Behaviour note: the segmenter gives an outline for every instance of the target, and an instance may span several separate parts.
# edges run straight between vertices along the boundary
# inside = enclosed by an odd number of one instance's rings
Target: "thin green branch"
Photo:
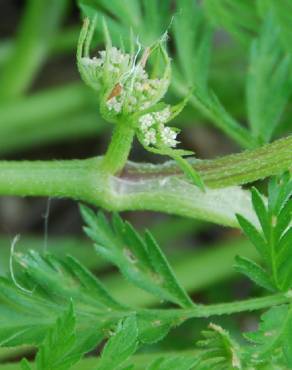
[[[264,297],[248,299],[246,300],[224,303],[209,305],[197,305],[193,308],[189,309],[182,309],[160,310],[151,310],[151,313],[157,314],[157,317],[169,316],[169,317],[178,319],[185,320],[192,318],[203,318],[213,316],[229,315],[242,312],[259,310],[282,304],[288,303],[292,300],[288,293],[287,295],[281,293]]]

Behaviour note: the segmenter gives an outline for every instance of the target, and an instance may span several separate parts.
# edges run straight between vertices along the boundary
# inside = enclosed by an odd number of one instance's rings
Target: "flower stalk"
[[[125,122],[121,122],[120,124],[115,126],[111,140],[110,144],[103,158],[101,166],[101,171],[112,175],[117,174],[123,169],[126,164],[131,149],[134,136],[134,130]]]
[[[96,18],[91,22],[86,19],[80,34],[77,52],[77,62],[80,73],[85,83],[93,89],[98,95],[101,114],[105,120],[115,125],[112,141],[105,156],[103,170],[109,174],[114,174],[122,169],[126,162],[130,149],[130,145],[135,135],[146,150],[162,155],[168,156],[176,161],[189,180],[199,187],[204,191],[204,184],[198,173],[185,161],[184,157],[194,153],[175,148],[179,142],[177,138],[179,132],[177,128],[167,126],[168,122],[181,112],[188,99],[175,106],[167,105],[161,101],[166,93],[170,84],[171,74],[171,63],[164,44],[166,38],[165,35],[151,46],[143,48],[139,42],[133,43],[131,53],[127,53],[113,46],[107,26],[104,21],[104,38],[106,42],[106,49],[99,52],[97,56],[90,57],[90,49],[96,22]],[[146,70],[147,64],[151,65],[151,71]],[[153,55],[155,62],[148,63]]]

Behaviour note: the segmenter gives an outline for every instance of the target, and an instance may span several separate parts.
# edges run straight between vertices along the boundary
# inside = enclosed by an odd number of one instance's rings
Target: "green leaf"
[[[292,182],[289,173],[284,173],[282,176],[271,179],[268,188],[268,203],[266,207],[264,199],[256,189],[252,189],[252,203],[265,237],[265,241],[260,232],[247,220],[239,215],[238,221],[245,234],[255,246],[262,257],[266,266],[264,270],[250,261],[240,261],[239,270],[260,285],[271,291],[271,285],[276,289],[282,291],[286,291],[292,287],[292,272],[291,268],[292,262],[292,255],[291,251],[292,239],[291,223],[292,217],[292,201],[291,197],[292,191]]]
[[[171,356],[168,358],[161,358],[154,361],[147,369],[148,370],[189,370],[194,368],[198,363],[198,359],[189,357],[187,357],[180,355],[182,356]]]
[[[177,56],[174,67],[175,73],[179,74],[181,79],[189,86],[191,86],[195,83],[203,91],[207,90],[208,70],[210,60],[211,42],[212,33],[210,27],[204,18],[204,14],[202,9],[196,2],[188,0],[179,0],[177,3],[177,13],[174,18],[173,25],[173,31],[177,53]]]
[[[130,356],[134,354],[137,348],[138,344],[138,334],[136,318],[135,316],[131,316],[126,319],[118,324],[116,331],[107,343],[102,352],[98,367],[96,368],[99,370],[106,370],[119,369]]]
[[[267,262],[269,263],[270,260],[269,255],[268,247],[265,241],[261,235],[253,225],[246,219],[240,215],[237,215],[237,219],[241,227],[245,234],[250,240],[253,243],[261,257]]]
[[[268,213],[263,199],[261,195],[256,188],[252,188],[252,193],[251,191],[252,197],[252,201],[253,207],[256,213],[261,225],[263,232],[267,239],[269,237],[270,227],[270,221]]]
[[[201,360],[199,364],[196,368],[198,370],[204,370],[209,368],[224,369],[244,369],[238,344],[230,337],[229,333],[219,326],[211,323],[209,326],[209,330],[202,333],[205,338],[197,343],[198,346],[203,349],[203,353],[199,355]]]
[[[249,131],[234,119],[226,110],[220,101],[217,96],[212,90],[208,90],[208,94],[195,85],[193,91],[193,95],[190,100],[190,103],[195,107],[217,127],[242,146],[246,148],[250,148],[258,145],[257,140],[253,138]]]
[[[122,318],[135,315],[134,309],[119,304],[110,300],[107,293],[104,298],[104,290],[100,290],[100,284],[85,268],[70,257],[65,261],[60,261],[50,255],[42,256],[33,251],[25,255],[18,255],[16,261],[18,287],[6,279],[0,279],[0,327],[0,346],[16,346],[26,344],[31,344],[42,347],[39,357],[39,361],[46,362],[46,356],[57,362],[62,355],[67,356],[65,360],[60,362],[65,365],[96,347],[99,343]],[[134,319],[126,321],[126,327],[130,326],[129,330],[134,333],[133,325],[139,329],[139,341],[143,343],[154,343],[161,339],[167,334],[171,327],[180,324],[176,311],[164,312],[159,316],[155,310],[138,309],[137,323],[133,324]],[[72,309],[69,314],[64,316],[64,307],[70,305],[74,300],[75,316],[72,320]],[[66,342],[57,345],[61,352],[52,348],[59,339]],[[160,257],[154,253],[155,264],[160,265]],[[76,341],[70,334],[73,330],[73,321],[76,334]],[[64,345],[72,343],[72,351]],[[53,355],[45,351],[53,351],[57,358],[53,358]],[[57,333],[63,333],[60,339]],[[32,294],[27,290],[32,287]],[[64,327],[69,330],[66,335]],[[57,317],[61,317],[56,325]],[[115,227],[119,227],[119,220]],[[123,337],[121,333],[117,338]],[[108,362],[108,356],[106,351],[106,357]],[[60,365],[55,363],[56,368]],[[112,348],[113,344],[108,347]]]
[[[128,223],[124,223],[117,215],[113,219],[113,229],[109,224],[102,213],[95,214],[88,208],[81,206],[81,212],[85,221],[89,225],[85,229],[86,233],[94,240],[97,253],[108,260],[119,268],[123,275],[131,282],[137,286],[157,296],[161,299],[173,302],[183,307],[192,307],[193,303],[185,291],[178,282],[171,268],[161,250],[151,234],[148,231],[143,239]]]
[[[36,365],[38,370],[67,370],[71,368],[71,366],[78,362],[82,356],[82,351],[76,350],[75,346],[76,340],[76,321],[73,309],[73,305],[71,304],[68,311],[63,314],[57,321],[55,325],[47,334],[42,344],[36,357]]]
[[[279,251],[276,258],[278,269],[279,278],[281,279],[283,288],[287,289],[291,287],[292,277],[291,262],[292,264],[292,227],[290,227],[280,240],[278,246]]]
[[[245,275],[254,282],[258,285],[268,290],[273,292],[276,290],[271,280],[269,275],[267,274],[265,270],[256,263],[246,258],[237,256],[235,260],[235,264],[234,266],[235,270]]]
[[[282,42],[290,56],[292,55],[291,39],[292,35],[291,23],[292,21],[292,5],[290,0],[281,0],[280,2],[275,0],[270,0],[269,2],[272,7],[275,18],[280,29],[280,37]]]
[[[187,178],[191,181],[203,191],[205,190],[205,186],[203,181],[201,177],[197,171],[191,166],[189,162],[179,155],[178,154],[176,150],[173,150],[173,151],[169,153],[169,156],[173,158],[178,164],[182,170],[185,174]]]
[[[259,22],[256,10],[256,2],[252,0],[223,0],[219,1],[215,0],[205,0],[204,4],[207,14],[214,25],[218,27],[222,27],[244,45],[249,44],[251,36],[257,31]]]
[[[171,328],[172,327],[177,325],[177,318],[173,319],[170,317],[158,317],[150,312],[140,313],[137,317],[138,328],[139,334],[139,339],[142,343],[151,344],[155,343],[163,339],[168,333]]]
[[[114,43],[119,44],[122,36],[126,43],[126,47],[130,45],[130,30],[133,30],[134,35],[139,35],[139,40],[145,45],[150,45],[162,36],[169,26],[171,19],[171,0],[165,0],[161,3],[156,0],[150,0],[146,1],[142,0],[128,0],[126,6],[118,0],[114,0],[109,2],[105,0],[79,0],[78,3],[81,9],[87,16],[92,17],[94,14],[98,14],[105,19],[110,28]]]
[[[291,345],[290,345],[292,318],[291,308],[287,305],[274,307],[262,315],[258,331],[254,332],[246,333],[245,337],[254,345],[249,348],[249,355],[251,360],[255,363],[265,362],[265,363],[269,364],[273,356],[277,356],[285,354],[287,365],[291,367]]]
[[[281,211],[277,217],[277,224],[276,224],[274,232],[275,232],[275,239],[278,241],[281,237],[285,231],[288,227],[291,221],[292,217],[292,202],[290,201],[288,201],[286,206],[283,207]]]
[[[75,303],[77,325],[76,329],[78,334],[78,346],[89,351],[97,345],[104,335],[102,328],[109,329],[118,319],[108,314],[109,310],[121,310],[124,306],[120,305],[106,296],[107,302],[98,282],[95,289],[94,277],[90,276],[90,272],[69,257],[66,261],[61,261],[50,255],[43,256],[32,251],[25,255],[18,254],[15,258],[16,277],[18,282],[18,286],[4,278],[0,278],[0,324],[1,328],[0,337],[0,346],[15,346],[23,344],[40,345],[47,333],[53,326],[57,319],[73,299]],[[20,290],[19,286],[25,288]]]
[[[268,142],[272,137],[286,105],[291,92],[291,85],[289,76],[290,58],[284,55],[279,39],[279,31],[271,14],[268,14],[265,20],[259,36],[252,44],[251,49],[249,70],[246,89],[247,93],[247,102],[249,123],[254,136],[264,142]]]
[[[147,247],[148,254],[155,272],[159,274],[163,280],[162,284],[167,290],[169,292],[175,297],[176,297],[179,302],[182,302],[184,306],[191,306],[193,305],[191,300],[185,291],[181,287],[178,282],[173,271],[166,258],[162,252],[158,244],[152,235],[148,230],[145,235],[145,240]]]
[[[21,368],[23,370],[32,370],[32,369],[29,363],[26,359],[22,359],[21,364],[20,362]]]
[[[92,12],[107,12],[114,15],[118,19],[128,25],[129,27],[139,21],[140,17],[140,10],[135,0],[128,0],[126,8],[119,0],[113,0],[109,2],[105,0],[79,0],[78,2],[80,6],[84,8],[84,6],[91,9]]]
[[[83,286],[83,290],[93,299],[95,299],[107,307],[121,309],[122,305],[115,300],[108,292],[101,282],[87,269],[83,266],[72,256],[67,256],[66,266],[68,266],[70,270],[74,271],[75,276]]]
[[[269,183],[269,210],[272,215],[278,216],[279,214],[286,205],[288,201],[292,195],[292,181],[290,173],[286,172],[281,176],[276,177],[272,179]]]

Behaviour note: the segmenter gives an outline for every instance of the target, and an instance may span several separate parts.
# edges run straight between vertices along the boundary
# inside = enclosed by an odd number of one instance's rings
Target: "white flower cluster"
[[[144,144],[147,146],[152,145],[156,145],[160,142],[164,145],[170,147],[176,147],[178,141],[176,140],[177,132],[172,128],[165,126],[165,123],[169,120],[171,116],[171,112],[170,107],[167,107],[161,111],[150,113],[144,115],[139,118],[139,130],[142,135]]]
[[[128,113],[140,111],[148,108],[156,103],[162,98],[166,91],[169,84],[169,79],[150,79],[144,67],[141,62],[135,63],[136,56],[124,53],[115,47],[111,47],[110,49],[99,52],[100,58],[94,57],[93,58],[85,57],[81,58],[81,64],[91,79],[95,77],[95,85],[100,84],[103,73],[107,71],[110,79],[109,84],[114,89],[106,102],[108,110],[116,114],[120,113],[124,110]],[[120,86],[119,91],[114,91],[116,85]]]
[[[99,52],[99,57],[82,57],[80,61],[83,68],[83,71],[85,74],[93,84],[94,86],[101,85],[102,81],[101,80],[103,74],[106,69],[110,72],[111,80],[112,84],[118,78],[120,74],[126,72],[130,62],[130,55],[123,53],[115,47],[112,47],[108,50],[104,50]]]

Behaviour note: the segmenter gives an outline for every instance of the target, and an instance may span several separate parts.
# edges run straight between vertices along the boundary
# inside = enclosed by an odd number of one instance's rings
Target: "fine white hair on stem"
[[[137,51],[134,57],[132,68],[136,68],[136,65],[137,59],[142,49],[142,46],[139,40],[139,37],[136,38],[136,43],[138,47]]]
[[[132,74],[135,74],[136,68],[137,67],[136,63],[139,55],[142,49],[142,46],[140,42],[138,36],[136,39],[136,43],[138,47],[137,52],[136,52],[132,62],[131,69],[128,71],[123,75],[122,75],[120,80],[122,84],[130,77],[134,75]]]
[[[20,235],[19,234],[15,236],[12,241],[10,250],[9,269],[11,278],[16,287],[18,288],[22,291],[29,294],[32,294],[33,292],[21,286],[17,281],[14,273],[13,264],[13,259],[15,252],[15,247],[17,243],[20,239]]]
[[[49,220],[50,210],[52,198],[50,196],[47,200],[46,209],[44,215],[43,213],[44,223],[44,252],[46,252],[48,247],[48,232]]]
[[[160,39],[160,43],[167,42],[169,38],[169,31],[171,28],[175,18],[175,15],[172,15],[171,19],[168,26],[167,27],[165,31],[162,35]]]

